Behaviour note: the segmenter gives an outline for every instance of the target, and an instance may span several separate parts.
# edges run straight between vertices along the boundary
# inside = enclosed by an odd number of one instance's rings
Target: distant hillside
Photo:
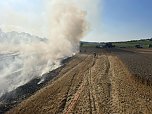
[[[127,41],[117,42],[111,42],[113,46],[114,45],[115,47],[122,48],[134,48],[138,45],[144,48],[147,48],[152,47],[152,38],[148,39],[144,39],[136,40]],[[86,47],[95,47],[99,45],[106,44],[106,42],[81,42],[81,46]]]
[[[113,42],[113,46],[114,45],[117,47],[123,47],[126,48],[124,47],[129,48],[133,48],[137,45],[139,45],[144,48],[149,48],[150,45],[152,45],[152,37],[151,39],[147,39],[135,40],[128,41],[122,42]]]

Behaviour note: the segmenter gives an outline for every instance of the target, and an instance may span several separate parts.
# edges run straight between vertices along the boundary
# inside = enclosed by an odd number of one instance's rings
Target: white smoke
[[[0,52],[1,50],[0,57],[0,95],[8,91],[10,91],[21,85],[25,84],[26,83],[32,79],[38,77],[47,72],[60,66],[60,62],[63,58],[68,57],[73,55],[73,53],[77,53],[79,47],[79,43],[81,39],[86,33],[88,29],[88,24],[86,20],[86,12],[82,10],[73,3],[71,2],[67,2],[52,0],[51,2],[47,1],[48,5],[45,6],[47,7],[48,23],[49,25],[47,31],[49,37],[47,41],[43,42],[43,41],[38,42],[24,43],[19,44],[9,43],[0,43]],[[7,61],[3,61],[3,58],[7,59],[5,60]],[[12,38],[13,40],[13,35]]]

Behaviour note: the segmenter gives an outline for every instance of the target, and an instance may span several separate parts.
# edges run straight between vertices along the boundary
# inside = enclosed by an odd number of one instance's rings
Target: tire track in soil
[[[71,105],[72,104],[68,110],[65,114],[72,113],[82,113],[95,114],[99,114],[101,113],[100,110],[99,102],[98,101],[100,96],[96,96],[99,94],[95,93],[101,90],[96,90],[97,82],[95,82],[95,80],[98,81],[98,79],[101,77],[98,75],[103,74],[103,70],[104,71],[104,75],[103,76],[105,77],[106,83],[103,82],[104,86],[103,87],[106,94],[105,96],[101,96],[103,97],[107,100],[105,109],[107,109],[104,112],[106,111],[107,113],[105,114],[108,114],[110,110],[110,103],[111,89],[111,85],[110,80],[108,76],[110,71],[110,64],[108,59],[107,56],[105,56],[101,58],[104,59],[105,69],[104,68],[100,71],[102,72],[96,72],[96,67],[100,68],[98,62],[101,61],[99,58],[97,62],[97,58],[93,58],[91,67],[86,71],[84,80],[88,80],[84,83],[88,83],[89,84],[84,84],[80,86],[80,87],[81,92],[78,92],[78,96],[76,93],[76,96],[73,98],[77,98],[75,101],[75,99],[71,101]],[[84,102],[84,99],[88,100],[86,101],[89,106],[88,105],[89,110],[82,108],[85,108],[85,106],[82,106]],[[86,91],[84,89],[88,90],[88,92],[84,93],[82,92]],[[84,98],[84,96],[86,96],[88,95],[88,99]],[[82,96],[82,94],[88,94],[86,95]],[[88,85],[86,86],[84,88],[84,85]],[[108,97],[108,101],[107,99]],[[86,105],[85,103],[84,105]],[[95,78],[97,79],[94,79]],[[88,112],[85,112],[86,111]]]
[[[69,83],[71,83],[68,90],[67,91],[66,96],[65,94],[65,99],[62,101],[64,101],[63,106],[62,104],[60,109],[59,107],[59,110],[55,113],[60,113],[64,112],[64,111],[66,107],[66,105],[68,101],[68,97],[69,93],[73,86],[80,86],[78,85],[74,85],[74,82],[77,80],[75,78],[79,77],[79,75],[83,75],[81,74],[85,73],[80,70],[76,71],[78,70],[75,70],[70,72],[75,72],[74,76],[72,78],[71,82]],[[74,97],[71,102],[68,108],[69,108],[66,113],[67,114],[69,113],[72,108],[75,104],[80,95],[80,94],[83,89],[83,83],[81,83],[80,87],[79,87],[75,93],[74,94],[76,95],[73,95]],[[78,69],[82,67],[82,69],[85,65],[89,65],[90,58],[89,60],[90,56],[88,54],[86,58],[86,59],[77,65],[75,65],[77,66],[73,68],[78,68]],[[89,62],[84,62],[87,61]]]
[[[90,71],[90,68],[86,68],[88,69],[84,72],[82,73],[84,73],[84,77],[81,84],[76,92],[73,96],[73,100],[72,98],[71,101],[68,105],[64,112],[64,114],[68,114],[72,112],[81,94],[85,87],[86,83],[86,76],[88,71]],[[93,63],[91,63],[92,65],[91,66],[95,65],[94,64],[94,60],[93,58]],[[89,72],[89,74],[90,74],[90,73]],[[89,94],[89,96],[90,96],[90,95]],[[90,102],[90,104],[91,104],[91,103]],[[91,109],[91,106],[90,107]]]
[[[73,98],[69,104],[69,105],[66,110],[64,114],[68,114],[72,112],[73,111],[75,106],[78,101],[79,98],[82,93],[82,92],[84,89],[87,82],[89,83],[89,91],[90,89],[89,94],[89,102],[90,114],[92,114],[93,111],[96,111],[95,99],[92,93],[93,89],[91,86],[91,69],[95,64],[95,62],[96,58],[91,58],[93,59],[91,65],[92,63],[91,67],[86,70],[84,74],[84,78],[82,83],[81,84],[79,88],[75,94]]]
[[[71,102],[68,107],[66,112],[65,113],[65,114],[69,114],[72,110],[74,107],[74,106],[76,103],[80,95],[84,88],[83,84],[82,83],[78,90],[75,94]]]
[[[70,80],[68,86],[67,84],[68,88],[66,91],[67,91],[65,95],[63,95],[63,99],[62,99],[60,104],[58,106],[58,110],[54,113],[60,114],[58,113],[62,113],[66,105],[67,100],[69,91],[70,91],[72,85],[75,78],[79,73],[79,71],[75,70],[80,67],[85,63],[86,65],[86,62],[84,62],[89,60],[86,60],[90,57],[88,55],[84,55],[86,56],[83,60],[79,61],[79,63],[72,67],[69,71],[65,73],[63,71],[62,75],[68,75],[69,76],[71,72],[75,74],[72,74],[71,77],[71,82]],[[58,92],[53,95],[56,95],[58,93],[60,92]],[[60,80],[63,78],[58,79]]]
[[[93,71],[95,70],[94,66],[96,62],[96,58],[93,58],[93,62],[92,66],[89,70],[88,80],[89,84],[89,91],[90,89],[89,94],[89,96],[90,100],[89,98],[90,102],[90,114],[95,114],[99,113],[97,110],[98,106],[96,105],[99,105],[95,102],[97,102],[96,97],[95,89],[92,77],[93,75]]]
[[[111,77],[110,68],[110,63],[108,57],[106,55],[102,55],[104,56],[100,56],[102,57],[97,60],[94,66],[94,67],[91,68],[92,74],[89,76],[91,76],[90,85],[92,87],[91,91],[92,89],[92,93],[91,93],[93,97],[94,106],[95,108],[94,107],[95,112],[94,110],[93,114],[97,114],[104,113],[109,114],[111,110],[110,107],[111,103],[110,105],[111,99],[110,100],[111,96],[111,86],[110,75]],[[102,99],[98,99],[100,96],[99,94],[96,93],[101,92],[99,88],[97,88],[98,82],[98,80],[104,84],[99,87],[102,88],[103,88],[105,95],[102,95],[101,97],[103,97],[103,98],[106,102],[105,101],[105,105],[104,109],[101,109],[105,111],[102,112],[100,110],[100,108],[104,108],[98,104],[101,104],[98,102]],[[100,61],[103,61],[103,66],[100,66],[101,65],[97,63]],[[97,69],[101,67],[103,67],[104,66],[105,67],[101,70],[100,68],[99,72]],[[104,78],[104,82],[102,79],[100,78]],[[104,75],[99,75],[102,74]]]
[[[90,114],[93,114],[96,110],[95,99],[93,93],[92,89],[93,91],[92,79],[91,78],[92,72],[92,68],[95,64],[95,59],[94,57],[92,61],[93,61],[91,68],[88,69],[88,72],[87,79],[89,86],[88,84],[89,92],[89,102]]]

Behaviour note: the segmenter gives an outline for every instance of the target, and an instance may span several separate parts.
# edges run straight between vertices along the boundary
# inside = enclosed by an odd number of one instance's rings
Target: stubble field
[[[8,110],[7,114],[73,114],[133,114],[152,114],[152,88],[151,83],[152,65],[151,58],[152,56],[151,51],[143,50],[124,49],[126,50],[118,49],[104,49],[86,48],[82,48],[80,54],[75,55],[59,73],[56,80],[51,81],[44,87],[27,99],[26,99],[9,111]],[[97,56],[94,57],[93,53],[96,52]]]

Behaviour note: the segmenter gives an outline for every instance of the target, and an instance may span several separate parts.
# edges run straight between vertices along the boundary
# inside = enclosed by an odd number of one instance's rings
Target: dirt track
[[[67,64],[67,66],[59,73],[59,77],[56,81],[51,81],[47,86],[39,91],[28,99],[24,101],[15,108],[6,113],[9,114],[63,114],[72,114],[70,113],[79,114],[152,114],[152,87],[148,86],[136,82],[132,79],[130,74],[127,69],[121,61],[115,56],[103,54],[99,55],[94,58],[93,55],[79,54]]]

